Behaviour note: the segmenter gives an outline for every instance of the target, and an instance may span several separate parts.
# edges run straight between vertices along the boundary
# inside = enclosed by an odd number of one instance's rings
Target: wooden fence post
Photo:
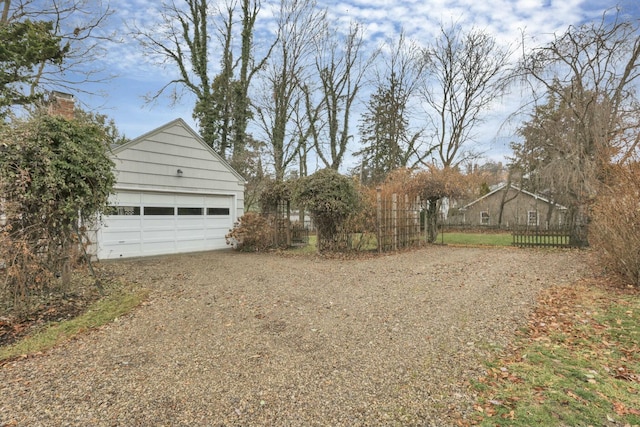
[[[377,239],[378,253],[382,253],[382,210],[381,187],[376,187],[377,207]]]
[[[398,248],[398,239],[397,216],[397,194],[393,192],[392,197],[392,222],[393,250],[397,250]]]
[[[413,208],[414,215],[413,216],[414,223],[415,227],[414,236],[417,240],[417,244],[420,245],[420,196],[418,195],[415,200],[415,204]]]

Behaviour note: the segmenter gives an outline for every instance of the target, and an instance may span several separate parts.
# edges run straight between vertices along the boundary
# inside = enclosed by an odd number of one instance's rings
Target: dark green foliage
[[[86,218],[92,217],[105,207],[114,181],[112,169],[113,165],[104,142],[106,138],[105,128],[89,122],[68,121],[62,118],[43,115],[26,122],[19,122],[14,126],[6,128],[1,131],[3,141],[7,146],[0,161],[2,179],[5,183],[4,196],[11,200],[20,202],[20,214],[9,220],[20,222],[16,226],[23,228],[42,223],[43,218],[50,219],[55,226],[51,231],[63,232],[77,222],[81,213]]]
[[[323,169],[309,176],[300,179],[294,191],[294,202],[308,210],[313,220],[319,235],[318,246],[320,251],[326,249],[320,242],[331,242],[351,213],[357,210],[359,198],[353,181],[332,169]]]
[[[249,88],[252,78],[263,67],[264,59],[256,63],[253,42],[254,27],[260,7],[260,1],[246,0],[230,3],[220,8],[212,8],[209,0],[186,0],[178,2],[163,2],[161,7],[163,31],[137,29],[133,37],[138,39],[144,51],[158,58],[163,67],[168,64],[173,65],[180,77],[171,80],[153,95],[153,100],[173,87],[172,99],[177,102],[178,93],[183,89],[194,94],[193,115],[203,139],[213,150],[230,163],[245,177],[258,172],[251,156],[246,156],[246,148],[252,149],[251,137],[246,131],[251,115],[251,102],[249,98]],[[215,57],[220,59],[219,67],[212,66]],[[211,71],[219,68],[217,75]]]
[[[400,81],[392,74],[386,83],[378,87],[377,92],[372,95],[366,110],[362,115],[361,122],[359,127],[364,148],[354,155],[362,157],[361,178],[367,184],[374,184],[381,183],[392,170],[408,166],[409,158],[415,153],[415,145],[421,133],[410,135],[406,109],[408,97]]]
[[[264,188],[260,196],[260,204],[262,213],[267,214],[276,212],[279,203],[291,200],[292,194],[292,189],[295,185],[295,181],[270,181]]]
[[[100,113],[89,112],[76,108],[74,111],[74,117],[81,122],[93,123],[104,129],[105,137],[104,143],[108,146],[117,145],[123,145],[131,140],[124,135],[123,135],[117,127],[114,120],[108,116]]]
[[[489,186],[486,182],[483,182],[480,186],[479,196],[481,197],[491,192],[491,190]]]
[[[0,231],[0,258],[6,263],[5,280],[7,284],[5,290],[13,294],[14,303],[23,302],[30,295],[46,293],[54,274],[64,273],[78,248],[78,226],[80,219],[95,219],[98,214],[104,211],[115,180],[112,170],[113,164],[108,155],[108,150],[105,144],[106,132],[104,127],[89,121],[70,120],[43,115],[38,115],[26,121],[17,120],[0,128],[0,137],[2,153],[0,157],[0,192],[3,198],[2,210],[6,218],[6,224]]]
[[[31,93],[27,94],[22,90],[22,86],[29,86],[37,79],[36,68],[41,64],[47,63],[60,64],[69,49],[68,45],[61,46],[61,38],[55,34],[52,22],[35,22],[26,20],[21,22],[0,23],[0,118],[7,114],[9,107],[16,105],[24,105],[31,104],[39,98],[39,94]]]

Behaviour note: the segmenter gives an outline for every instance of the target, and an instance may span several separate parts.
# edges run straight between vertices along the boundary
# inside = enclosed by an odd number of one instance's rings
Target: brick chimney
[[[71,94],[56,91],[52,91],[50,95],[49,102],[48,110],[50,115],[55,115],[60,116],[68,120],[74,119],[75,97]]]

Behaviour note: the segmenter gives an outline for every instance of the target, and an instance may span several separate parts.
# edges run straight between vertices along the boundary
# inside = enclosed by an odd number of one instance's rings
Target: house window
[[[140,214],[140,207],[138,206],[118,206],[114,207],[113,215],[124,216],[139,216]]]
[[[538,212],[536,211],[528,211],[528,225],[533,226],[537,226],[538,224]]]
[[[174,215],[174,207],[157,207],[147,206],[149,207],[144,207],[144,215],[149,216],[170,216]]]
[[[178,214],[179,216],[190,215],[203,215],[203,208],[195,207],[178,207]]]
[[[230,215],[230,209],[228,208],[207,208],[207,215],[226,216]]]
[[[481,214],[481,225],[489,225],[490,223],[490,219],[489,212],[487,211],[482,211]]]

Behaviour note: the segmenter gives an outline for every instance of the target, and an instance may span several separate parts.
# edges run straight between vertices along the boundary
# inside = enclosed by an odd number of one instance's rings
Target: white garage
[[[245,180],[219,156],[182,120],[178,119],[112,150],[117,180],[114,194],[110,200],[111,210],[100,222],[96,237],[96,255],[98,259],[109,259],[201,251],[227,248],[225,237],[237,219],[243,214]]]

